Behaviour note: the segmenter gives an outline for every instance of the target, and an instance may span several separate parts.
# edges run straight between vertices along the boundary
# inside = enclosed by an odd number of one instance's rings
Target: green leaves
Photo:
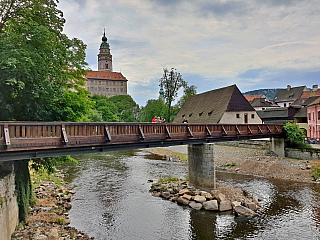
[[[304,142],[304,138],[306,137],[302,129],[300,129],[298,125],[296,123],[292,123],[288,122],[284,127],[284,129],[286,132],[286,140],[288,144],[290,147],[301,148],[308,148],[308,144],[305,144]]]

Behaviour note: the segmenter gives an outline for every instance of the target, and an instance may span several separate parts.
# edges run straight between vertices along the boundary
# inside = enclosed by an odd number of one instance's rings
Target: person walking
[[[183,122],[181,123],[188,123],[188,122],[184,116]]]

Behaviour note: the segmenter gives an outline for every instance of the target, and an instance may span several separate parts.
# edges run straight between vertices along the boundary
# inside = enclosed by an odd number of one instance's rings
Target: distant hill
[[[256,90],[248,91],[242,94],[245,95],[249,95],[251,94],[256,95],[263,94],[269,98],[270,99],[274,99],[275,96],[279,89],[260,89]]]

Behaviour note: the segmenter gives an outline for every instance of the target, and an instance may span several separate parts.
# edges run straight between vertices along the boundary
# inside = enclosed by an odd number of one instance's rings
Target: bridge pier
[[[284,138],[271,138],[271,151],[272,151],[278,155],[280,157],[285,157],[285,143]]]
[[[190,184],[197,188],[206,189],[211,189],[215,188],[215,172],[214,149],[214,144],[213,143],[209,144],[188,145],[188,160],[189,176],[189,180]]]

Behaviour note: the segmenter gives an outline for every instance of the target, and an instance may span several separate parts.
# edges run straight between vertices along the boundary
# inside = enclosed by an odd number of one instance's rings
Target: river
[[[168,161],[162,157],[138,150],[84,155],[74,157],[79,161],[79,165],[71,165],[63,167],[69,174],[71,183],[75,185],[76,192],[69,215],[72,226],[98,239],[124,239],[137,240],[144,239],[148,240],[167,239],[294,239],[320,239],[320,186],[313,184],[309,184],[275,180],[220,171],[217,172],[217,182],[248,190],[262,200],[262,207],[259,211],[259,216],[251,219],[218,212],[197,211],[160,198],[154,197],[148,192],[151,185],[148,181],[150,179],[157,180],[160,176],[187,177],[187,163],[175,162]]]

